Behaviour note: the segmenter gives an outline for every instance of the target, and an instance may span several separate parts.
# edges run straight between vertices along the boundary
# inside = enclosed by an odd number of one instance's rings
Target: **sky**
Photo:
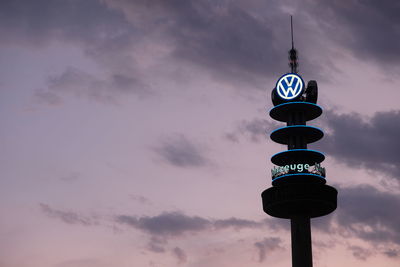
[[[324,139],[309,146],[326,154],[327,183],[338,189],[338,209],[330,215],[312,220],[313,258],[314,266],[374,266],[397,267],[400,263],[400,173],[400,140],[400,66],[400,2],[391,0],[318,0],[62,0],[0,0],[0,213],[0,267],[194,267],[291,266],[290,221],[270,217],[262,211],[261,192],[271,186],[270,156],[287,148],[270,141],[268,133],[284,124],[272,120],[267,113],[272,106],[270,94],[278,78],[289,71],[287,53],[290,48],[290,15],[293,15],[295,45],[299,52],[299,73],[305,81],[317,80],[319,88],[319,104],[325,112],[310,124],[325,129]]]

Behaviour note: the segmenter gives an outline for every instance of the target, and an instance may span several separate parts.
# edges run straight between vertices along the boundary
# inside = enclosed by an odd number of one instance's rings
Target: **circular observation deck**
[[[280,104],[272,108],[269,113],[272,118],[278,121],[284,122],[288,122],[293,114],[294,113],[299,113],[304,114],[305,121],[313,120],[318,117],[322,114],[322,108],[315,104],[308,102],[285,102],[287,103]]]
[[[275,142],[281,144],[288,144],[289,142],[289,138],[292,137],[298,137],[296,136],[304,137],[307,144],[315,142],[321,139],[324,135],[322,130],[316,127],[303,125],[291,125],[293,126],[288,126],[280,128],[275,130],[271,133],[270,138]]]
[[[324,176],[318,174],[307,172],[303,172],[301,173],[290,173],[278,176],[272,179],[272,185],[275,186],[291,184],[298,183],[306,183],[321,184],[325,184],[326,180]]]
[[[279,166],[283,166],[291,164],[306,164],[313,165],[316,163],[321,163],[325,158],[324,154],[318,151],[306,149],[291,149],[293,150],[288,150],[280,152],[276,154],[271,157],[271,162],[276,165]]]
[[[312,218],[326,215],[334,211],[337,206],[337,190],[330,186],[323,184],[289,184],[291,185],[274,186],[265,190],[262,194],[263,210],[268,214],[274,217],[289,219],[298,216],[306,216]]]

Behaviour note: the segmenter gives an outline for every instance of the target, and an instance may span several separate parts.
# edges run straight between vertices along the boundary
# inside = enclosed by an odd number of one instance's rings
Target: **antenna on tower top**
[[[294,49],[294,45],[293,30],[293,22],[292,15],[290,16],[291,22],[291,35],[292,45],[292,49]]]
[[[294,47],[293,29],[293,20],[292,15],[290,16],[291,22],[291,35],[292,47],[290,51],[289,49],[289,65],[291,68],[291,72],[293,73],[297,73],[298,71],[297,66],[298,68],[297,55],[297,51]]]

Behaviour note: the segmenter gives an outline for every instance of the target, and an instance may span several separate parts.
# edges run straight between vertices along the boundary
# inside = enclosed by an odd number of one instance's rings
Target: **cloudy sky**
[[[323,116],[310,123],[325,129],[325,138],[311,147],[326,153],[327,182],[339,190],[338,208],[332,215],[312,220],[314,265],[322,267],[345,266],[400,266],[400,158],[400,104],[400,5],[399,1],[347,0],[300,0],[34,0],[0,0],[0,172],[0,267],[170,267],[183,266],[192,267],[291,266],[289,221],[272,218],[263,213],[260,193],[270,186],[270,156],[286,148],[272,142],[266,133],[282,125],[269,119],[268,110],[272,107],[270,92],[278,78],[288,71],[287,52],[290,47],[290,14],[294,14],[295,44],[299,51],[300,73],[306,81],[314,79],[319,83],[320,104],[324,109]]]

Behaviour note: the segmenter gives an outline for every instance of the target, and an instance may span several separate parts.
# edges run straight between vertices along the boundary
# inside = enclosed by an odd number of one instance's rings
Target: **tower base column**
[[[292,267],[313,267],[312,258],[312,252],[311,235],[310,218],[308,217],[299,216],[291,218],[291,236],[292,242],[291,240],[292,246]]]

